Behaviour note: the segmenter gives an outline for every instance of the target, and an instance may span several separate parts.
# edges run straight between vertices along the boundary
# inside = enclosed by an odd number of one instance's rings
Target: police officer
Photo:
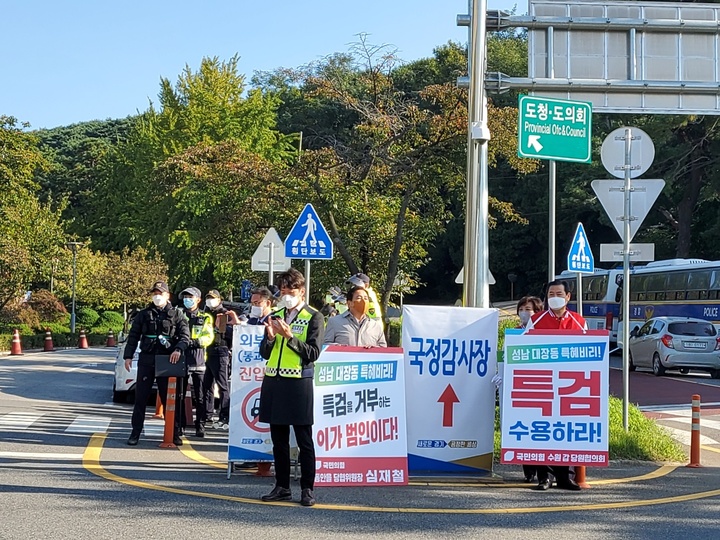
[[[190,339],[188,322],[181,310],[174,308],[169,301],[169,288],[164,281],[156,281],[151,288],[152,303],[136,315],[131,326],[124,351],[125,369],[129,372],[136,347],[140,345],[135,392],[135,400],[132,418],[132,431],[126,443],[132,446],[137,445],[143,428],[147,403],[155,378],[155,355],[170,353],[170,363],[177,363],[189,345]],[[157,383],[161,401],[165,407],[168,383],[168,377],[157,377]],[[176,414],[175,423],[174,445],[182,445],[180,426],[181,419]]]
[[[232,323],[234,323],[234,312],[229,312],[222,304],[222,298],[218,290],[212,289],[206,294],[205,303],[206,310],[212,317],[214,325],[214,338],[207,350],[207,367],[203,380],[203,391],[205,403],[206,417],[203,423],[212,421],[215,403],[214,385],[217,384],[220,402],[218,423],[213,426],[225,430],[229,430],[229,408],[230,404],[228,379],[230,355],[230,349],[232,345]],[[224,333],[220,331],[219,319],[226,316],[231,324],[227,324]]]
[[[189,377],[192,383],[192,390],[193,398],[196,404],[196,413],[195,424],[196,436],[201,438],[205,437],[205,430],[206,412],[203,379],[206,372],[206,349],[214,340],[213,318],[210,314],[198,309],[201,301],[201,291],[194,287],[188,287],[179,294],[182,299],[185,314],[189,321],[190,333],[190,344],[185,354]],[[184,408],[181,408],[181,414],[184,420]],[[185,392],[185,388],[182,388],[182,396]]]
[[[265,502],[283,501],[292,499],[290,487],[290,426],[293,427],[299,449],[299,460],[301,467],[301,496],[300,503],[304,506],[314,506],[315,452],[312,431],[314,390],[313,386],[314,364],[319,355],[324,333],[324,319],[321,314],[304,303],[305,279],[299,271],[292,268],[278,276],[284,307],[271,315],[265,322],[265,335],[260,345],[259,354],[268,361],[261,388],[259,422],[269,423],[274,455],[276,485],[271,492],[261,497]]]

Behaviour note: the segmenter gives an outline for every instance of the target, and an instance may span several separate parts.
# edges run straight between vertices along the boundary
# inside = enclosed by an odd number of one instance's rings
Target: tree
[[[36,196],[37,186],[33,181],[34,170],[48,167],[47,163],[37,148],[37,139],[32,135],[21,130],[15,118],[2,116],[0,120],[0,308],[13,298],[26,290],[33,282],[49,274],[52,258],[62,246],[64,235],[60,222],[60,211],[52,209],[49,205],[40,203]]]

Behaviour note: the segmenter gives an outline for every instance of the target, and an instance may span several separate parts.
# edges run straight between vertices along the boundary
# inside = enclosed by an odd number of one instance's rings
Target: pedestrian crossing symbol
[[[333,258],[333,244],[327,232],[312,205],[308,203],[301,213],[290,232],[285,241],[285,257],[295,259],[310,259],[329,260]]]
[[[590,248],[588,240],[582,223],[578,223],[575,235],[568,254],[567,261],[568,270],[572,272],[585,273],[594,273],[594,258]]]

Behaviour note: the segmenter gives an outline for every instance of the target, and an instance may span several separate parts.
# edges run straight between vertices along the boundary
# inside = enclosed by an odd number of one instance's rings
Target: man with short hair
[[[371,319],[367,314],[370,302],[368,292],[364,287],[356,286],[350,289],[347,294],[348,311],[328,319],[324,340],[325,344],[336,344],[360,347],[388,347],[381,323],[377,320]]]
[[[189,287],[180,292],[185,314],[189,321],[190,333],[190,344],[185,354],[189,378],[192,383],[192,395],[196,404],[195,435],[200,438],[205,438],[206,411],[204,395],[204,376],[206,372],[207,348],[214,340],[213,319],[211,315],[198,309],[201,301],[201,291],[194,287]],[[184,419],[184,400],[178,408],[180,416]],[[185,394],[185,388],[181,388],[181,395]]]
[[[264,325],[267,318],[271,313],[274,299],[273,293],[266,287],[257,287],[251,290],[251,296],[250,301],[251,305],[250,312],[250,316],[247,322],[248,325]]]
[[[170,354],[170,363],[178,363],[190,343],[190,336],[188,322],[181,310],[173,307],[169,301],[169,286],[163,281],[156,281],[150,289],[151,303],[136,315],[130,328],[123,355],[125,362],[125,368],[129,373],[136,348],[140,345],[135,391],[135,400],[131,422],[132,430],[126,444],[133,446],[137,445],[143,429],[147,403],[155,378],[155,356]],[[168,377],[157,377],[158,392],[162,403],[165,407],[168,384]],[[181,419],[176,414],[173,443],[178,446],[183,444],[181,437]],[[183,397],[176,396],[176,402]]]
[[[370,279],[365,273],[357,273],[346,280],[346,284],[352,287],[358,286],[363,287],[367,290],[369,301],[368,312],[367,314],[369,318],[378,320],[384,329],[384,325],[380,305],[376,293],[370,285]]]
[[[278,276],[277,282],[282,293],[283,308],[272,314],[265,322],[265,335],[260,345],[260,355],[267,360],[264,377],[261,388],[259,421],[270,425],[275,471],[276,484],[271,492],[260,498],[266,502],[291,500],[290,479],[290,426],[293,427],[299,449],[299,460],[301,467],[301,505],[314,506],[315,452],[312,432],[314,400],[314,363],[319,357],[324,331],[324,320],[322,315],[304,302],[305,288],[305,277],[298,271],[292,268]]]
[[[546,294],[546,303],[549,309],[534,313],[527,324],[525,332],[535,329],[540,330],[553,330],[584,331],[588,329],[585,319],[579,314],[566,309],[571,297],[571,295],[567,281],[561,280],[555,280],[548,283]],[[570,478],[570,468],[566,466],[553,466],[541,465],[537,467],[538,490],[548,490],[551,484],[549,477],[550,473],[555,474],[558,488],[573,490],[581,490],[580,486]]]

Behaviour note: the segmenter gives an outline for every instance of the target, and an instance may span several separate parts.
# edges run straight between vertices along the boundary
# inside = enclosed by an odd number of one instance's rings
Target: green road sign
[[[518,150],[519,157],[586,163],[591,162],[591,131],[592,109],[591,103],[539,97],[523,95],[519,99]]]

